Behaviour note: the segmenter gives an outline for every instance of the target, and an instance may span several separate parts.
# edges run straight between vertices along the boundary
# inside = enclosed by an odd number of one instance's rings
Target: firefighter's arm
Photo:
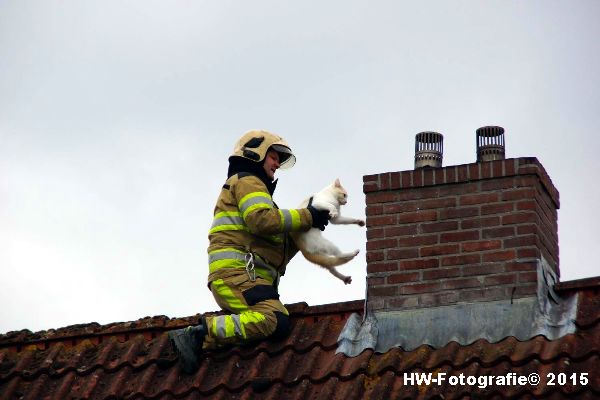
[[[266,187],[260,179],[254,176],[248,176],[240,179],[234,187],[234,195],[238,203],[238,208],[245,223],[248,228],[252,233],[262,235],[269,235],[287,232],[301,231],[305,231],[311,228],[312,222],[312,218],[308,209],[279,209],[275,207],[271,197]]]

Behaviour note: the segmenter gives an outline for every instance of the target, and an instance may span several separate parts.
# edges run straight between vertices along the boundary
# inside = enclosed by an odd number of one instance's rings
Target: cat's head
[[[334,183],[331,185],[336,198],[340,205],[345,205],[347,202],[347,198],[348,196],[346,191],[339,181],[339,179],[336,179]]]

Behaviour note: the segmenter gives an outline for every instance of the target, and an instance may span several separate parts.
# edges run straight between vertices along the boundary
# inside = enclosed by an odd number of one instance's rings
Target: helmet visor
[[[280,169],[288,169],[294,166],[296,159],[291,150],[291,149],[286,146],[279,144],[274,144],[270,147],[274,150],[279,154]]]

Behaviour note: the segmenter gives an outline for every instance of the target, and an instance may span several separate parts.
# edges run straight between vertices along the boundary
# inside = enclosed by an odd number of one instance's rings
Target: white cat
[[[336,245],[325,238],[320,230],[316,228],[312,228],[306,232],[296,232],[291,234],[297,246],[306,259],[329,270],[335,276],[340,279],[346,284],[351,283],[351,277],[343,275],[336,270],[335,267],[346,263],[354,258],[359,253],[359,249],[348,253],[341,252]],[[340,183],[339,178],[336,181],[319,192],[312,196],[312,206],[318,209],[328,210],[331,218],[330,221],[333,224],[356,224],[363,227],[366,223],[360,219],[340,216],[340,206],[347,204],[347,193]],[[305,208],[309,205],[310,198],[308,198],[299,205],[300,208]]]

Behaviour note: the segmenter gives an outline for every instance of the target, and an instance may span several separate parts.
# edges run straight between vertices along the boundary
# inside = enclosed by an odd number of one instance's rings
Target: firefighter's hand
[[[330,214],[329,216],[329,211],[325,210],[319,210],[312,206],[312,197],[307,208],[311,214],[312,218],[312,227],[318,228],[322,231],[324,231],[329,222]]]

